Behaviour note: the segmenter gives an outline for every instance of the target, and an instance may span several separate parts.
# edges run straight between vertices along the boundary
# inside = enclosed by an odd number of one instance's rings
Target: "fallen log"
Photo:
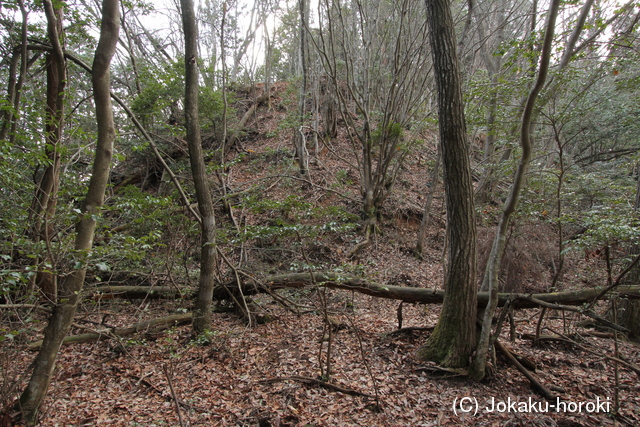
[[[286,288],[306,288],[312,286],[322,286],[328,288],[349,290],[381,298],[400,300],[406,302],[432,304],[441,304],[444,297],[444,290],[397,286],[381,284],[364,279],[351,277],[334,273],[316,272],[308,273],[294,273],[272,276],[254,285],[245,285],[245,289],[249,292],[254,288],[266,287],[271,290]],[[503,306],[510,299],[514,308],[535,308],[540,306],[540,302],[568,305],[579,305],[592,302],[602,291],[603,287],[592,288],[559,292],[531,294],[513,293],[498,293],[498,306]],[[640,286],[620,286],[616,292],[616,296],[630,298],[640,298]],[[485,308],[489,296],[488,292],[478,292],[478,305]]]
[[[176,326],[191,322],[192,318],[192,313],[182,313],[149,320],[123,328],[110,328],[99,332],[68,336],[63,340],[63,344],[81,343],[94,341],[117,337],[122,337],[142,332],[156,332]],[[42,340],[28,344],[28,350],[39,350],[42,344]]]
[[[247,295],[287,288],[301,289],[305,288],[320,287],[358,292],[380,298],[391,299],[412,303],[441,304],[444,297],[444,290],[380,284],[366,279],[330,272],[305,272],[270,276],[262,280],[247,279],[242,285],[242,293]],[[570,305],[575,306],[593,302],[601,293],[604,287],[593,288],[547,293],[526,294],[520,293],[498,293],[498,305],[503,306],[509,299],[513,308],[533,308],[553,304]],[[193,291],[180,291],[174,287],[164,286],[147,287],[143,286],[101,286],[89,290],[94,291],[94,298],[102,297],[143,298],[168,298],[193,295]],[[237,295],[239,288],[237,281],[216,286],[213,298],[217,300],[229,299],[229,293]],[[614,294],[618,297],[640,299],[640,286],[636,285],[619,286]],[[488,292],[478,292],[478,305],[485,308],[488,298]],[[561,305],[550,308],[562,309]]]
[[[171,298],[182,297],[183,295],[190,296],[192,291],[182,292],[174,286],[139,286],[117,285],[105,285],[86,289],[94,300],[119,298],[128,299],[148,299]]]

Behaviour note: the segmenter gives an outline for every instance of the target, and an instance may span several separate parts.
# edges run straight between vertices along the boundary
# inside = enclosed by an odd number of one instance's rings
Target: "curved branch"
[[[165,161],[155,143],[148,133],[128,106],[111,90],[110,96],[125,112],[135,126],[149,144],[154,154],[164,169],[169,175],[181,198],[186,207],[197,221],[201,223],[200,215],[194,210],[187,195],[176,176]],[[92,73],[92,68],[72,53],[64,52],[65,57],[73,62],[88,72]],[[49,51],[53,48],[49,46],[37,44],[28,45],[29,50],[40,50]]]
[[[511,188],[500,219],[490,254],[482,284],[482,290],[488,290],[490,297],[484,313],[482,330],[473,364],[472,376],[479,380],[484,377],[487,353],[490,340],[492,319],[497,305],[497,288],[501,262],[503,258],[506,245],[506,237],[511,216],[515,212],[530,163],[532,148],[530,136],[532,119],[534,108],[537,98],[545,83],[549,67],[555,24],[561,0],[552,0],[547,18],[545,35],[541,55],[539,72],[535,83],[528,96],[521,120],[520,139],[522,154]]]

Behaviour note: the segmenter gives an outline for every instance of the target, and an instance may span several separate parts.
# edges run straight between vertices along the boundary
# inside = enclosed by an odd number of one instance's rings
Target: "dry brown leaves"
[[[375,399],[349,395],[292,380],[261,384],[266,379],[296,376],[319,378],[319,357],[326,358],[327,342],[320,343],[324,330],[322,316],[312,312],[298,316],[273,305],[270,309],[277,320],[250,329],[234,316],[217,315],[209,345],[191,343],[189,327],[181,327],[152,336],[140,336],[120,344],[111,341],[74,345],[63,348],[42,416],[42,426],[98,425],[121,426],[178,426],[179,422],[163,366],[169,366],[185,425],[198,426],[304,426],[507,425],[615,425],[610,414],[581,412],[487,412],[492,398],[497,402],[543,402],[519,373],[499,358],[496,377],[479,384],[460,378],[439,378],[415,371],[421,364],[413,357],[419,345],[426,339],[428,331],[386,335],[395,329],[396,303],[335,291],[330,294],[331,311],[349,326],[333,334],[331,382],[342,387],[373,395],[378,393],[381,410],[377,411]],[[548,344],[546,348],[532,348],[528,341],[520,340],[508,344],[510,348],[533,359],[538,365],[537,375],[544,384],[563,387],[562,400],[569,402],[609,401],[613,409],[615,374],[613,363],[563,344]],[[634,373],[620,368],[618,394],[621,415],[633,422],[640,422],[640,386]],[[421,326],[435,323],[439,309],[433,307],[405,306],[405,326]],[[453,408],[454,402],[465,397],[479,400],[479,414],[462,414]],[[536,318],[535,312],[518,312],[518,332],[534,332]],[[613,351],[611,340],[588,337],[582,342],[610,355]],[[125,321],[135,322],[139,313],[114,302],[113,310]],[[621,342],[621,353],[634,363],[640,363],[637,346]],[[17,373],[31,362],[34,353],[21,352],[10,370]],[[562,319],[551,319],[549,324],[562,329]],[[308,305],[317,303],[317,296],[308,294]],[[157,303],[156,314],[167,307]]]

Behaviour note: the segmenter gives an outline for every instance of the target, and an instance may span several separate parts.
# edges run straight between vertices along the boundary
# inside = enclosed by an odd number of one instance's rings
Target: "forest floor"
[[[566,341],[544,342],[535,347],[525,335],[535,333],[541,310],[514,311],[514,342],[507,324],[499,340],[507,347],[536,363],[535,375],[545,386],[554,388],[560,400],[548,402],[533,391],[527,379],[499,355],[487,379],[477,383],[451,373],[440,372],[416,359],[416,351],[427,339],[438,318],[440,306],[403,304],[403,327],[423,329],[398,331],[398,302],[343,291],[279,290],[292,309],[286,309],[266,295],[252,297],[267,321],[249,327],[240,315],[216,313],[210,334],[192,340],[190,325],[116,339],[64,346],[41,414],[42,426],[456,426],[575,426],[640,425],[640,383],[635,372],[606,358],[616,354],[639,366],[640,354],[638,344],[590,335],[584,319],[569,313],[547,312],[541,334],[566,336]],[[374,243],[355,259],[348,259],[348,253],[362,238],[360,230],[322,231],[330,220],[342,225],[357,218],[361,208],[355,152],[342,128],[339,137],[321,144],[319,154],[312,153],[309,178],[300,180],[292,154],[291,131],[280,128],[287,115],[282,89],[270,110],[264,107],[248,125],[253,129],[232,153],[237,161],[229,173],[230,192],[259,195],[235,211],[241,225],[258,236],[242,243],[242,257],[231,239],[219,243],[230,259],[248,273],[261,277],[313,267],[362,275],[379,283],[430,288],[442,287],[445,220],[442,185],[437,186],[423,257],[418,260],[413,254],[435,152],[432,142],[409,155],[383,210]],[[548,290],[556,238],[548,223],[520,221],[511,234],[507,257],[506,291],[532,292]],[[0,343],[0,400],[7,405],[24,387],[35,353],[26,346],[40,337],[47,313],[22,308],[0,313],[0,330],[18,332]],[[72,333],[85,333],[84,328],[120,327],[192,309],[190,299],[139,301],[88,299],[80,307]],[[567,255],[562,290],[606,284],[604,260]],[[197,245],[181,234],[164,244],[164,256],[184,258],[167,262],[167,271],[184,263],[186,271],[197,271]],[[498,204],[486,205],[479,212],[479,259],[486,258]],[[197,279],[174,275],[168,284],[193,290]],[[325,313],[336,329],[326,341]],[[252,95],[238,102],[239,116],[247,109]],[[231,228],[230,221],[220,209],[219,226]],[[327,354],[331,365],[327,374]]]
[[[234,314],[215,314],[213,334],[192,342],[190,325],[180,326],[158,333],[142,334],[127,338],[64,346],[42,412],[42,426],[410,426],[494,426],[591,426],[640,424],[640,383],[635,373],[610,361],[605,356],[615,355],[614,340],[589,336],[572,318],[552,314],[545,322],[545,333],[561,333],[580,343],[547,343],[535,348],[521,334],[534,333],[539,314],[536,309],[515,312],[516,340],[510,343],[508,330],[500,340],[513,351],[532,360],[536,366],[535,376],[545,385],[557,387],[560,406],[535,393],[522,375],[499,355],[491,377],[479,383],[433,371],[414,357],[417,349],[427,339],[429,331],[397,332],[397,303],[343,291],[309,292],[290,296],[308,308],[307,313],[296,314],[264,299],[261,304],[271,313],[272,321],[250,328]],[[94,306],[83,307],[77,318],[120,326],[176,312],[182,307],[181,301],[135,303],[113,300],[100,306],[99,314]],[[32,360],[35,352],[4,347],[3,354],[4,381],[20,377]],[[404,305],[404,328],[435,325],[439,311],[438,306]],[[327,343],[321,299],[326,296],[327,308],[338,327],[331,337],[331,374],[326,378]],[[637,366],[640,362],[637,344],[619,341],[618,353]],[[327,389],[320,381],[322,368],[327,381],[345,390]],[[617,403],[622,419],[613,417]]]

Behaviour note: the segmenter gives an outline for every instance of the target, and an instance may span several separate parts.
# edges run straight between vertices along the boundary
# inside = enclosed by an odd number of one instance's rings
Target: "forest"
[[[489,426],[640,426],[640,2],[609,0],[201,0],[3,0],[0,9],[0,426]]]

